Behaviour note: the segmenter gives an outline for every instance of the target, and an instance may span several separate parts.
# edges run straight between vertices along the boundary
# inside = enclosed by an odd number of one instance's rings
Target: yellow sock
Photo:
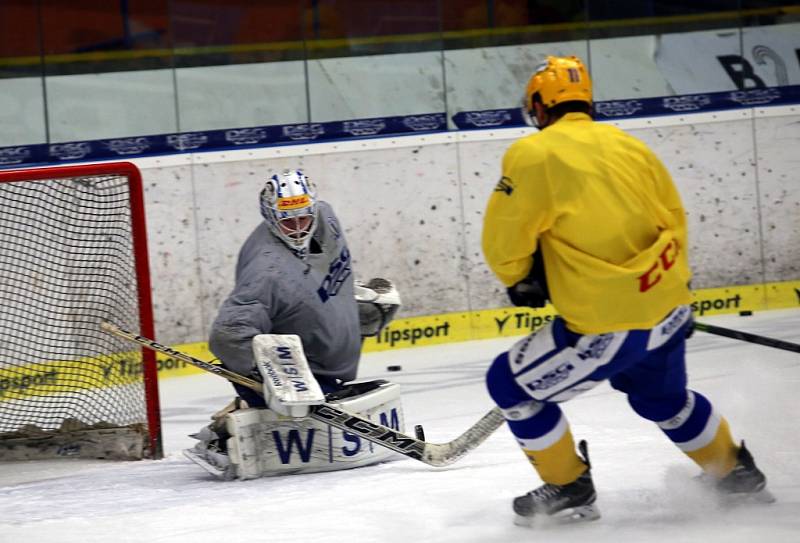
[[[577,454],[571,432],[568,428],[563,436],[554,444],[542,450],[531,450],[523,448],[524,452],[544,483],[563,485],[573,482],[587,470],[587,466]]]
[[[716,477],[721,478],[731,472],[737,461],[738,448],[732,438],[728,423],[724,418],[721,418],[720,423],[714,438],[710,443],[699,449],[692,451],[683,451],[706,472]]]

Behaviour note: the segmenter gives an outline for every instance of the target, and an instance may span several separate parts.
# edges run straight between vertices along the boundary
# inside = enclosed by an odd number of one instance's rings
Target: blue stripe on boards
[[[357,140],[361,139],[448,131],[448,120],[445,112],[429,112],[408,115],[344,120],[327,122],[243,127],[167,134],[133,135],[120,138],[28,144],[0,147],[0,168],[81,162],[97,160],[124,159],[194,152],[222,151],[321,142]],[[800,85],[791,85],[689,95],[599,101],[594,103],[594,116],[596,120],[613,120],[716,111],[800,103]],[[474,130],[525,126],[519,107],[513,108],[458,112],[451,117],[458,130]]]

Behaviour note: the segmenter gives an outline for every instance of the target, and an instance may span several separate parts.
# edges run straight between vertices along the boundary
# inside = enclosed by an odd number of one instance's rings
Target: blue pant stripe
[[[701,394],[695,392],[695,404],[692,412],[681,426],[671,430],[663,430],[670,440],[676,443],[688,442],[697,437],[704,430],[712,411],[711,403]]]
[[[517,421],[508,421],[508,424],[515,437],[527,439],[536,439],[546,434],[554,429],[561,418],[562,414],[561,410],[556,403],[547,403],[541,411],[536,415],[528,419]]]

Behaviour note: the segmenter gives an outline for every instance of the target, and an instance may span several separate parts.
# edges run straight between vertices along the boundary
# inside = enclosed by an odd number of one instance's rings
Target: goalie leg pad
[[[283,417],[273,411],[265,409],[244,409],[226,415],[226,428],[231,437],[227,441],[228,458],[234,478],[247,479],[296,473],[310,473],[354,468],[387,461],[396,457],[396,453],[349,433],[309,418],[302,419]],[[400,431],[404,431],[404,420],[400,396],[400,386],[383,381],[378,387],[363,393],[329,402],[338,407]]]

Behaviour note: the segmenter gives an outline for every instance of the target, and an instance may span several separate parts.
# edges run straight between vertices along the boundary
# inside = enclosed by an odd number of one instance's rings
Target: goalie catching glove
[[[254,337],[252,343],[255,364],[262,378],[264,398],[268,408],[281,415],[294,418],[307,417],[311,406],[324,403],[325,398],[321,388],[309,368],[299,336],[292,334],[262,334]]]
[[[372,278],[366,284],[357,280],[354,285],[355,298],[358,303],[359,317],[362,337],[370,337],[378,335],[383,328],[391,322],[401,305],[400,294],[390,280],[379,278]]]

